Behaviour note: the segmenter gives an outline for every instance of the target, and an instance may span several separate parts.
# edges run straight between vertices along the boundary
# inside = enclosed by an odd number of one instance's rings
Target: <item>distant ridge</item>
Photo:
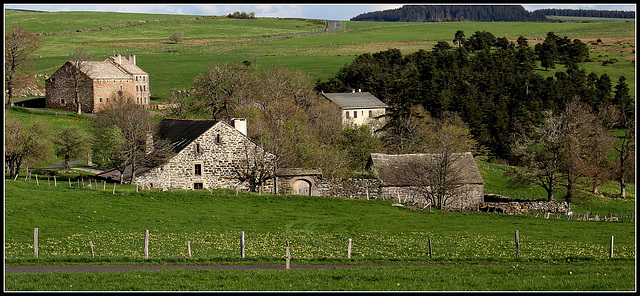
[[[574,9],[541,9],[533,11],[532,14],[536,15],[549,16],[561,16],[584,17],[590,17],[613,18],[635,19],[635,11],[606,10],[596,10]]]
[[[374,21],[397,22],[430,22],[453,21],[505,21],[503,22],[544,21],[548,19],[543,15],[535,15],[526,10],[523,6],[519,5],[405,5],[400,8],[388,10],[364,13],[352,18],[351,21]]]

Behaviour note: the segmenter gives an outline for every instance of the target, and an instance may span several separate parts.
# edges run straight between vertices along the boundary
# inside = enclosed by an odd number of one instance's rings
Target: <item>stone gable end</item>
[[[163,165],[151,169],[137,176],[136,183],[142,186],[147,187],[194,189],[199,186],[203,189],[230,189],[247,190],[247,184],[241,184],[236,180],[234,169],[245,154],[244,150],[248,147],[252,149],[259,146],[252,141],[238,130],[223,122],[218,122],[186,146],[176,155]],[[266,184],[267,188],[274,185]]]

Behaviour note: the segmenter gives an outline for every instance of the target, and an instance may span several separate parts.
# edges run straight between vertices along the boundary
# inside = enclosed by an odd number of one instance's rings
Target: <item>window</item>
[[[102,102],[103,100],[103,98],[101,98],[100,97],[99,102]]]
[[[65,105],[66,102],[65,99],[61,99],[60,101],[62,105]]]
[[[202,171],[202,164],[195,164],[194,167],[194,174],[197,175],[201,175]]]
[[[220,134],[217,134],[216,136],[215,143],[217,144],[221,144],[221,139]]]
[[[195,152],[197,153],[201,153],[201,147],[199,143],[196,143],[195,148]]]
[[[203,183],[194,183],[194,189],[203,189]]]
[[[354,118],[357,118],[357,111],[354,111]]]
[[[369,110],[368,114],[369,112],[369,117],[373,117],[373,115],[371,110]]]

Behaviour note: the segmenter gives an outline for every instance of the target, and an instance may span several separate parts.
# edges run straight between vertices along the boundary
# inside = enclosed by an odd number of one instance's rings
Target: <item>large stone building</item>
[[[131,55],[128,59],[118,54],[103,61],[68,61],[49,78],[45,82],[47,108],[74,111],[78,109],[76,102],[76,93],[79,97],[81,112],[98,112],[104,109],[106,105],[120,99],[124,99],[130,102],[142,105],[148,105],[150,101],[149,75],[137,66],[135,55]]]
[[[352,92],[342,93],[326,93],[322,92],[323,96],[341,108],[342,124],[346,126],[351,125],[357,126],[368,125],[375,129],[380,121],[380,117],[384,115],[388,106],[380,100],[368,92],[357,91],[353,90]]]
[[[246,136],[246,119],[233,119],[230,125],[222,121],[206,120],[193,120],[165,119],[159,125],[160,138],[170,140],[177,154],[160,166],[139,171],[133,183],[144,187],[155,188],[212,189],[231,189],[245,191],[255,191],[274,192],[275,155],[268,152]],[[261,178],[263,184],[256,188],[255,179],[250,178]]]

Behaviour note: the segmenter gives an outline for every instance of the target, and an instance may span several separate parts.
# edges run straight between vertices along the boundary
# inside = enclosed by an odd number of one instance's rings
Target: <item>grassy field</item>
[[[559,35],[589,43],[601,38],[602,44],[591,45],[592,57],[616,58],[620,61],[603,67],[601,61],[585,64],[586,70],[599,74],[608,73],[616,81],[619,75],[626,75],[633,96],[635,89],[635,22],[547,23],[495,23],[491,22],[425,23],[343,22],[340,31],[290,38],[285,38],[267,42],[255,42],[269,37],[318,32],[324,28],[324,22],[316,20],[272,18],[260,18],[248,20],[232,19],[222,16],[213,18],[179,15],[159,15],[101,12],[69,12],[15,13],[5,12],[5,32],[13,25],[22,25],[33,32],[50,33],[96,28],[138,21],[146,21],[142,24],[87,32],[42,36],[45,46],[33,55],[37,58],[33,72],[51,74],[63,64],[76,47],[83,46],[93,53],[97,61],[115,53],[136,55],[139,66],[150,74],[152,96],[161,100],[168,97],[172,89],[185,89],[191,87],[195,76],[214,63],[233,61],[257,60],[259,65],[275,63],[309,74],[313,82],[319,79],[326,80],[359,54],[379,52],[391,48],[399,48],[404,54],[423,49],[431,50],[432,45],[440,41],[451,41],[457,30],[463,30],[467,38],[477,31],[488,31],[499,37],[504,36],[514,41],[522,34],[533,44],[544,38],[550,30]],[[167,38],[176,30],[184,33],[184,42],[171,44]],[[542,75],[553,75],[553,71],[539,70]]]
[[[59,176],[56,187],[40,175],[39,185],[23,180],[5,180],[5,265],[130,264],[284,264],[285,241],[290,241],[292,264],[332,264],[391,265],[397,267],[275,271],[158,271],[120,272],[109,275],[49,273],[37,281],[31,281],[32,275],[6,275],[8,290],[350,290],[633,290],[635,251],[635,222],[629,219],[618,222],[580,221],[530,216],[509,216],[500,214],[443,212],[436,210],[421,212],[391,206],[392,200],[363,200],[242,193],[221,190],[209,191],[136,192],[135,187],[119,184],[114,195],[111,185],[94,189],[76,188],[77,182],[68,183],[65,176]],[[589,205],[595,209],[610,207],[610,198],[585,197],[573,210]],[[615,201],[615,213],[634,213],[636,199],[634,194],[627,201]],[[33,259],[33,230],[39,227],[39,259]],[[143,258],[144,229],[150,230],[149,260]],[[246,258],[239,257],[240,230],[246,233]],[[516,259],[513,239],[515,229],[520,232],[520,258]],[[609,259],[610,237],[615,235],[615,256]],[[347,240],[353,238],[352,259],[347,259]],[[482,174],[491,183],[500,170],[486,172]],[[224,280],[208,283],[197,280],[209,276],[219,277]],[[148,279],[143,282],[125,280],[139,275]],[[90,257],[89,240],[95,246],[95,258]],[[176,279],[189,275],[196,277],[186,283]],[[433,245],[433,259],[429,258],[428,239]],[[192,259],[187,255],[187,241],[191,241]],[[494,286],[496,277],[506,285]],[[108,281],[115,281],[112,286],[105,286]],[[547,278],[550,283],[539,283]]]

